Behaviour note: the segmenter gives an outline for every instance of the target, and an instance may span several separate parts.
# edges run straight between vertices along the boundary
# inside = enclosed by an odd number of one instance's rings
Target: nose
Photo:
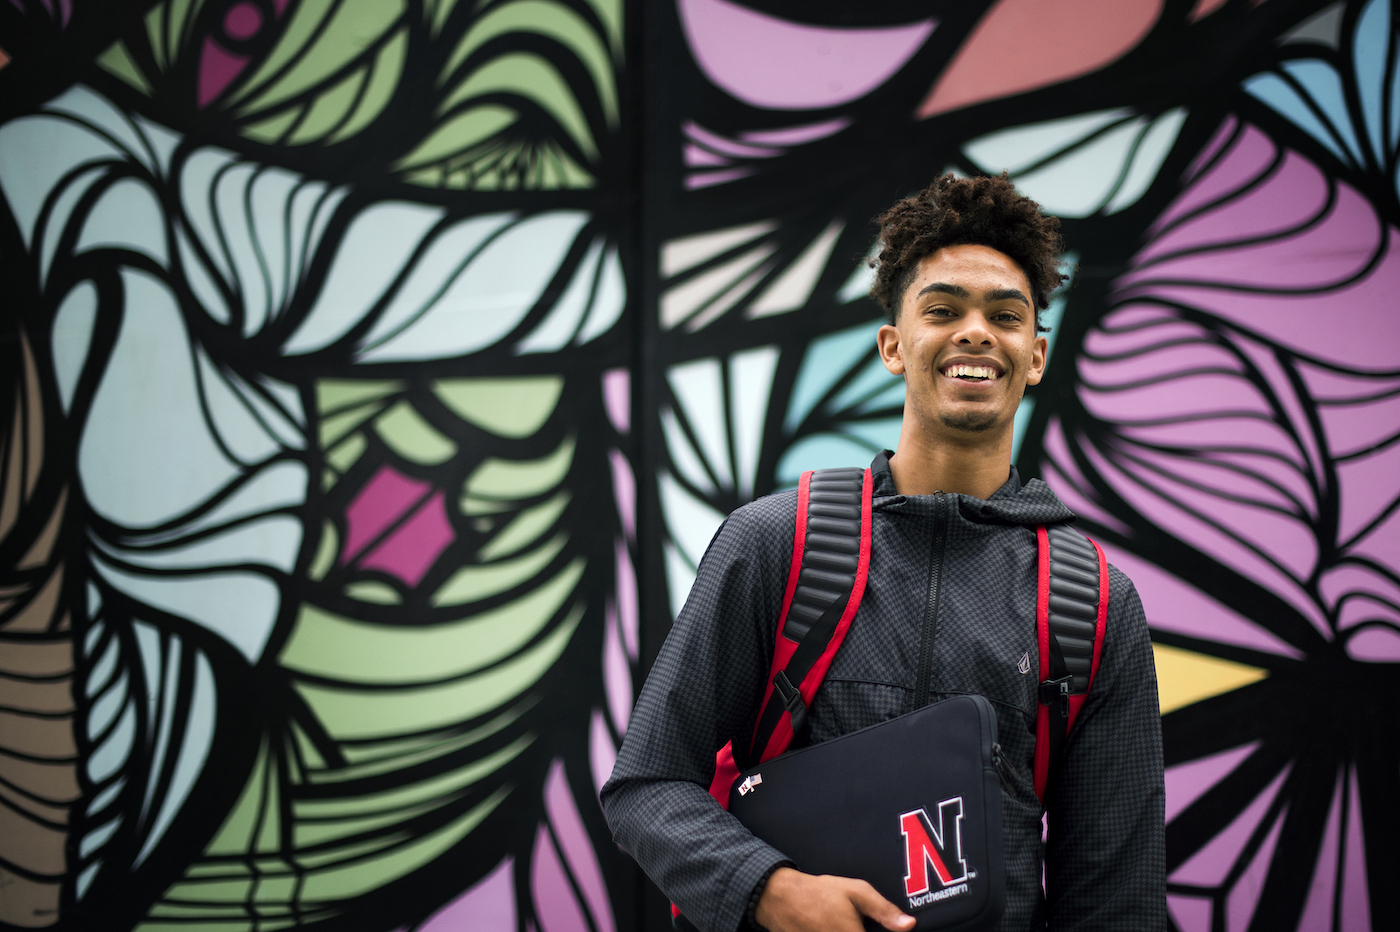
[[[984,315],[978,311],[967,314],[961,318],[960,326],[954,337],[954,342],[960,345],[977,345],[988,346],[993,345],[994,341],[993,331]]]

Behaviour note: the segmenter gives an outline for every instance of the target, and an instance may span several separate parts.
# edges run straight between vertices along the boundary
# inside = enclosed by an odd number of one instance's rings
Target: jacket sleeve
[[[1111,566],[1109,580],[1110,603],[1100,665],[1083,709],[1066,744],[1064,761],[1048,806],[1049,818],[1046,866],[1048,927],[1052,930],[1166,930],[1163,765],[1159,707],[1153,653],[1142,605],[1130,579]]]
[[[601,791],[603,807],[615,839],[697,927],[708,932],[733,932],[742,925],[751,894],[760,879],[777,865],[788,863],[780,852],[756,838],[708,794],[717,752],[733,735],[751,732],[761,698],[790,558],[795,502],[785,496],[759,500],[734,513],[719,529],[700,565],[695,583],[642,688],[611,777]]]

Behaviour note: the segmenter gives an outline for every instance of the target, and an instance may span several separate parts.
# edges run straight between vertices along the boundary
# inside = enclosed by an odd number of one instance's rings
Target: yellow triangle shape
[[[1164,715],[1179,708],[1231,691],[1260,680],[1269,675],[1267,670],[1210,656],[1196,652],[1154,643],[1153,648],[1158,683],[1160,712]]]

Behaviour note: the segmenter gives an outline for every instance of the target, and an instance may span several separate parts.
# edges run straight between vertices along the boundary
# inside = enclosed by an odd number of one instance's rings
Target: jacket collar
[[[1075,520],[1075,514],[1062,503],[1046,483],[1034,478],[1022,486],[1016,466],[1009,465],[1008,480],[986,500],[960,493],[944,493],[956,500],[959,511],[964,518],[981,523],[1032,525],[1061,523]],[[922,511],[932,506],[935,496],[908,496],[897,493],[889,466],[889,458],[893,453],[887,450],[876,455],[871,464],[875,505],[883,510],[900,511]]]

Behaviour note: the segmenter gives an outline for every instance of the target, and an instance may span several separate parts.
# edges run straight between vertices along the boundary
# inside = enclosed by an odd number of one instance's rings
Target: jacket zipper
[[[942,568],[946,542],[946,532],[943,519],[945,495],[942,491],[935,491],[934,526],[934,537],[930,550],[929,591],[923,622],[914,704],[914,708],[921,708],[928,703],[930,688],[932,652]]]

